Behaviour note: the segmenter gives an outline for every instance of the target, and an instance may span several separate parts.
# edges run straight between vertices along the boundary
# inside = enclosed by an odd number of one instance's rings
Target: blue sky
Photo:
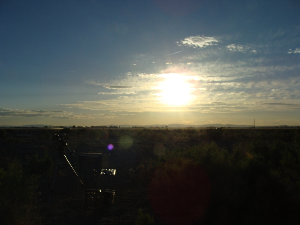
[[[257,125],[300,125],[300,3],[296,0],[252,1],[222,0],[125,0],[90,0],[84,1],[74,0],[56,1],[6,0],[0,2],[0,125],[24,125],[29,124],[93,126],[100,125],[125,125],[171,124],[176,123],[190,125],[213,124],[252,124],[255,118]]]

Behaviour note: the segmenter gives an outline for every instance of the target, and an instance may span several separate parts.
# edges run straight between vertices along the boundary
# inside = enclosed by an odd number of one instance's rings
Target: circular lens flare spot
[[[110,144],[107,146],[108,150],[113,150],[114,147],[113,144]]]
[[[211,190],[211,186],[209,178],[205,170],[196,163],[190,160],[184,159],[176,159],[174,160],[168,161],[158,166],[150,183],[149,192],[149,199],[153,209],[160,219],[168,224],[186,224],[188,225],[193,224],[204,216],[210,201]]]
[[[119,143],[121,147],[122,148],[127,149],[131,147],[133,143],[133,139],[128,135],[126,135],[122,136],[119,140]]]

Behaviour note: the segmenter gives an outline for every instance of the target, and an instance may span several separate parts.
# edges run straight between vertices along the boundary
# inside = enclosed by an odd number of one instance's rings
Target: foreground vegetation
[[[284,129],[270,130],[207,129],[203,130],[191,129],[157,130],[143,129],[83,129],[64,129],[69,144],[75,151],[102,152],[105,156],[103,165],[126,171],[125,176],[147,180],[149,184],[149,208],[145,215],[140,210],[137,219],[140,225],[144,220],[153,225],[152,215],[157,224],[169,223],[174,224],[282,224],[293,224],[299,222],[298,214],[300,207],[300,130]],[[0,208],[0,224],[37,224],[41,222],[38,207],[38,188],[39,180],[43,177],[50,177],[53,169],[53,161],[49,154],[49,146],[51,146],[51,138],[55,131],[50,129],[43,129],[38,138],[18,137],[10,136],[8,130],[0,133],[1,142],[0,181],[0,191],[7,194],[1,195]],[[111,152],[107,148],[107,144],[113,144],[114,148]]]
[[[19,160],[15,158],[8,162],[4,168],[0,168],[0,217],[0,224],[41,224],[41,219],[39,214],[38,203],[39,194],[37,191],[39,178],[42,176],[48,176],[52,173],[53,165],[52,159],[46,155],[42,158],[39,158],[38,154],[35,154],[31,157],[27,157],[27,163],[23,166]]]

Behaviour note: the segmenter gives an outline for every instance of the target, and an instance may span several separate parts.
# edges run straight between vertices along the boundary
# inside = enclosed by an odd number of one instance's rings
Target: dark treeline
[[[38,191],[40,179],[52,177],[54,157],[51,140],[53,135],[58,132],[64,132],[69,146],[77,152],[101,152],[104,156],[104,165],[113,168],[117,168],[118,174],[136,182],[144,181],[149,183],[149,206],[148,213],[152,215],[157,224],[271,224],[295,224],[299,222],[298,213],[300,209],[300,131],[296,129],[173,129],[166,130],[143,129],[113,129],[67,128],[60,130],[40,129],[37,136],[15,136],[10,132],[4,129],[0,131],[1,150],[0,155],[0,190],[2,194],[0,198],[0,224],[37,224],[42,223],[38,202],[39,197]],[[113,144],[114,148],[111,152],[107,148],[107,144]]]

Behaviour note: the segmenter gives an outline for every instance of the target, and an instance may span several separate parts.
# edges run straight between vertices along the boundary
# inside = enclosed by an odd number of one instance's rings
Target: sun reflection
[[[170,105],[179,106],[186,105],[190,103],[192,99],[192,92],[194,89],[192,85],[189,81],[190,77],[174,73],[169,73],[171,74],[162,74],[157,76],[163,79],[160,83],[159,83],[157,87],[156,87],[160,92],[156,94],[159,98],[160,102],[163,103]]]

